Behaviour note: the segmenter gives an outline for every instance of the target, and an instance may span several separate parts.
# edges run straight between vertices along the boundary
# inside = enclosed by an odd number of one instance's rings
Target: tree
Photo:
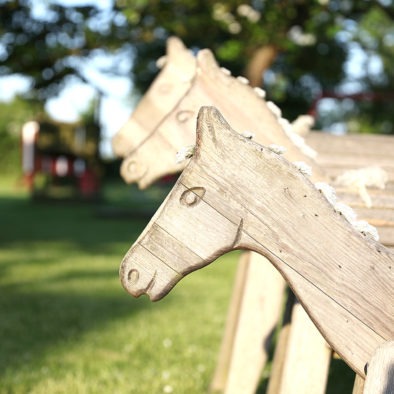
[[[307,111],[314,99],[324,92],[341,90],[349,76],[345,69],[350,49],[354,46],[362,48],[383,64],[379,78],[370,67],[366,67],[364,76],[357,81],[361,90],[367,91],[391,86],[394,80],[392,68],[393,58],[393,25],[394,7],[391,1],[323,0],[273,0],[259,1],[231,0],[225,1],[203,0],[118,0],[117,5],[121,8],[131,27],[131,36],[136,48],[134,70],[138,86],[144,90],[151,81],[156,71],[154,61],[164,50],[164,43],[168,36],[177,35],[192,49],[207,47],[213,50],[220,64],[228,68],[234,73],[247,75],[253,85],[265,85],[271,98],[280,104],[290,118]]]
[[[101,10],[93,6],[77,6],[71,7],[53,2],[44,2],[32,0],[0,0],[0,76],[19,74],[30,78],[32,82],[32,88],[25,97],[43,102],[58,93],[67,83],[69,79],[73,77],[90,83],[83,71],[83,66],[85,62],[97,54],[104,52],[111,53],[124,49],[125,45],[120,35],[122,29],[117,30],[118,19],[121,15],[114,9]],[[109,73],[118,73],[115,61],[105,71]]]
[[[166,39],[172,35],[178,36],[193,50],[204,48],[212,49],[221,65],[230,69],[233,73],[246,75],[253,85],[264,85],[270,98],[279,104],[288,118],[307,112],[318,95],[328,92],[335,94],[358,91],[379,93],[380,101],[353,102],[351,118],[367,129],[392,132],[391,112],[387,110],[394,81],[393,63],[394,51],[394,6],[391,0],[264,0],[115,0],[115,4],[105,10],[92,6],[68,6],[59,4],[54,0],[43,2],[32,0],[0,0],[0,76],[18,73],[32,78],[32,87],[28,97],[42,102],[58,93],[72,77],[91,83],[84,71],[84,64],[98,54],[118,54],[117,59],[106,66],[104,72],[115,74],[128,74],[142,94],[158,72],[154,61],[164,53]],[[350,55],[356,50],[365,55],[361,74],[354,78],[347,64]],[[118,60],[132,58],[132,68],[122,66],[126,62]]]
[[[13,101],[0,103],[0,115],[1,119],[0,126],[0,174],[11,174],[20,173],[21,163],[21,154],[20,150],[21,146],[21,137],[20,133],[23,125],[28,119],[32,119],[39,112],[39,108],[16,96]]]

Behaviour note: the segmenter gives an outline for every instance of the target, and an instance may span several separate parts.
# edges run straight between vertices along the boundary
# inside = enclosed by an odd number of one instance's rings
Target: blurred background
[[[210,47],[220,64],[236,75],[245,75],[254,86],[262,86],[290,121],[307,112],[316,118],[316,129],[336,133],[370,133],[393,134],[394,64],[394,3],[390,0],[267,0],[263,1],[167,0],[0,0],[0,239],[0,393],[108,393],[200,393],[206,391],[213,373],[226,313],[237,253],[223,257],[229,264],[215,264],[187,278],[163,301],[154,305],[144,299],[133,300],[122,291],[117,275],[120,260],[169,190],[170,184],[162,182],[143,192],[124,184],[119,175],[119,162],[111,150],[111,138],[127,119],[157,73],[156,60],[165,53],[165,43],[168,36],[177,35],[193,51]],[[327,392],[351,392],[353,374],[337,359]],[[31,160],[21,160],[33,144],[40,161],[40,170],[31,174]],[[262,377],[261,394],[269,371],[269,365]]]

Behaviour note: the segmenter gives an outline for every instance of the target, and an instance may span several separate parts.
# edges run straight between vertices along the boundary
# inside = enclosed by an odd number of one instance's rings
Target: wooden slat
[[[331,358],[331,350],[300,304],[296,303],[293,309],[290,331],[284,364],[283,373],[279,394],[289,394],[287,393],[301,394],[308,393],[321,394],[325,394],[329,367]]]
[[[249,253],[249,263],[238,321],[237,329],[235,335],[233,349],[225,393],[230,394],[253,394],[258,384],[262,369],[267,360],[271,339],[279,319],[285,286],[285,282],[279,273],[266,258],[255,253]]]
[[[336,135],[326,132],[310,132],[305,138],[308,144],[312,146],[320,155],[341,154],[345,156],[352,156],[375,157],[377,158],[382,157],[393,158],[393,153],[392,149],[393,143],[393,136],[364,134]]]
[[[353,387],[352,394],[363,394],[364,390],[365,379],[356,374],[355,379],[354,385]]]
[[[231,297],[227,314],[227,318],[221,344],[215,371],[210,386],[210,392],[224,392],[228,377],[228,373],[234,346],[234,339],[238,324],[238,320],[240,313],[241,304],[244,287],[246,283],[246,275],[248,271],[250,252],[244,252],[240,257],[236,273],[234,286]]]

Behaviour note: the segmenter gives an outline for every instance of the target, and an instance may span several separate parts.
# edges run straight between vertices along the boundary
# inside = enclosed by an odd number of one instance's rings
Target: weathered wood
[[[305,136],[307,143],[313,147],[320,155],[327,156],[331,154],[335,155],[340,154],[344,156],[356,156],[370,158],[368,157],[380,158],[384,157],[389,158],[393,158],[392,145],[392,136],[372,134],[358,134],[336,135],[326,132],[311,132]],[[374,164],[373,158],[370,163]]]
[[[280,389],[277,393],[282,394],[292,393],[297,394],[311,393],[316,394],[325,394],[329,367],[331,358],[331,350],[321,335],[316,334],[317,328],[311,321],[304,310],[298,302],[293,307],[292,317],[288,342],[290,346],[287,348],[283,368],[283,374]]]
[[[254,139],[269,144],[273,143],[286,146],[288,157],[294,160],[311,161],[290,140],[279,121],[285,122],[280,115],[275,114],[257,92],[237,79],[225,73],[216,63],[211,52],[207,50],[201,51],[195,60],[195,74],[187,92],[178,87],[173,89],[178,95],[178,99],[163,100],[163,94],[157,94],[159,86],[165,82],[168,86],[185,85],[181,80],[192,71],[190,55],[185,53],[186,49],[180,46],[178,41],[168,43],[168,61],[147,93],[146,98],[137,107],[129,121],[119,133],[122,138],[114,141],[114,145],[121,145],[117,152],[124,155],[128,152],[123,162],[121,172],[124,179],[128,182],[138,182],[140,187],[144,188],[163,175],[179,172],[185,163],[177,164],[174,159],[177,151],[183,146],[195,143],[195,118],[201,104],[216,103],[225,114],[244,131],[251,130],[255,135]],[[264,309],[253,311],[256,318],[252,321],[242,317],[243,311],[237,317],[237,332],[244,332],[245,340],[238,333],[237,340],[252,349],[248,354],[257,358],[242,367],[238,366],[232,368],[236,372],[231,372],[231,386],[237,387],[236,377],[240,379],[240,384],[251,386],[257,379],[266,358],[258,344],[267,341],[272,327],[272,316],[264,326],[260,320],[266,316]],[[259,284],[256,278],[247,282],[248,293],[255,294],[256,300],[272,298],[268,292],[277,293],[281,291],[282,284],[278,290],[273,290],[274,283],[262,277]],[[220,390],[226,368],[225,358],[231,356],[232,348],[222,349],[218,364],[211,387],[215,390]],[[248,102],[248,113],[238,111],[239,102]],[[167,111],[165,115],[157,109],[158,105],[155,100],[161,101],[160,108],[166,105]],[[232,356],[233,366],[245,359]],[[247,374],[255,376],[249,381],[240,377]],[[234,332],[229,319],[226,332]],[[186,73],[180,70],[184,63],[188,63]],[[279,300],[271,299],[268,304],[275,304]],[[175,56],[177,49],[180,53],[180,61]],[[169,70],[176,70],[168,78]],[[162,114],[162,119],[158,121],[158,114]],[[229,308],[237,310],[237,300],[236,305]],[[318,177],[319,171],[317,167],[315,177]],[[228,344],[228,337],[222,341]],[[128,142],[123,140],[129,135]]]
[[[394,394],[394,341],[388,341],[380,346],[376,351],[368,365],[367,377],[365,381],[364,394]]]
[[[251,254],[246,252],[247,253],[242,253],[237,268],[233,290],[229,305],[224,332],[215,371],[210,386],[210,392],[224,392],[226,385],[234,344],[234,340],[241,308],[242,297],[246,280]]]
[[[307,137],[314,147],[319,148],[319,153],[315,162],[305,155],[289,138],[284,131],[290,124],[278,114],[274,114],[266,102],[249,86],[220,69],[209,50],[202,50],[194,58],[178,39],[172,37],[167,44],[167,62],[133,113],[129,120],[114,139],[114,145],[129,152],[122,165],[121,173],[127,182],[137,182],[141,188],[145,188],[155,180],[163,176],[181,171],[186,163],[175,163],[174,157],[177,151],[183,146],[195,144],[195,117],[201,105],[214,104],[237,130],[253,132],[255,141],[267,145],[274,143],[287,148],[286,159],[306,161],[313,168],[313,180],[320,180],[325,178],[321,170],[321,160],[332,158],[333,153],[341,154],[341,160],[348,160],[351,169],[355,167],[355,160],[366,160],[361,164],[376,165],[378,160],[385,160],[389,163],[394,164],[392,152],[393,138],[385,136],[375,136],[363,135],[338,137],[325,133],[310,133]],[[394,222],[394,182],[383,190],[368,189],[374,208],[385,208],[391,221]],[[337,192],[343,202],[357,208],[365,208],[365,203],[357,192],[341,188]],[[390,241],[392,232],[385,227],[382,242]],[[342,174],[348,167],[339,167],[335,164],[338,168],[336,176]],[[248,111],[239,111],[240,103],[248,108]],[[329,167],[325,167],[329,177],[333,178]],[[162,89],[163,84],[168,89]]]
[[[285,282],[279,273],[263,256],[253,253],[249,253],[249,263],[238,321],[238,328],[235,333],[234,344],[225,392],[227,394],[253,394],[258,384],[262,369],[267,360],[272,336],[279,320],[285,286]],[[262,293],[261,289],[262,284],[265,288]]]
[[[280,111],[273,103],[268,104],[255,90],[241,80],[233,77],[218,66],[210,50],[200,50],[195,58],[191,58],[185,47],[179,49],[179,40],[174,48],[168,56],[168,60],[124,127],[118,132],[119,138],[115,136],[113,143],[118,149],[118,154],[125,157],[121,169],[121,175],[127,183],[137,182],[140,188],[144,188],[163,176],[181,171],[186,163],[175,163],[175,155],[182,147],[195,144],[195,123],[198,111],[202,105],[215,105],[231,122],[240,131],[254,134],[254,139],[260,143],[268,145],[273,144],[284,146],[289,160],[302,160],[312,165],[312,161],[293,143],[285,132],[285,128],[291,128],[289,122],[281,116]],[[167,97],[159,88],[164,82],[172,95],[167,101]],[[317,165],[314,170],[316,178],[323,179],[324,175]],[[239,111],[240,105],[247,105],[247,111]],[[180,53],[180,60],[175,55],[177,49]],[[182,64],[187,64],[186,70],[182,71]],[[171,40],[168,45],[168,52],[172,47]],[[169,70],[173,70],[168,77]]]
[[[320,132],[308,133],[305,138],[308,144],[319,153],[316,158],[316,162],[325,169],[328,176],[333,180],[347,170],[358,169],[371,166],[378,166],[386,171],[390,182],[394,181],[394,165],[393,144],[393,137],[382,135],[366,135],[362,134],[352,135],[343,135],[339,136],[328,133]]]
[[[287,351],[288,341],[290,329],[290,322],[283,326],[279,334],[278,338],[278,342],[276,347],[269,381],[267,389],[267,394],[278,394],[279,392],[283,376],[283,369],[286,357]]]
[[[251,88],[244,85],[234,78],[224,75],[217,65],[208,51],[204,51],[195,59],[178,40],[173,39],[174,46],[170,42],[168,52],[172,51],[164,68],[148,93],[149,100],[142,101],[131,118],[120,134],[125,138],[116,145],[120,146],[119,154],[124,155],[131,154],[125,158],[122,168],[122,174],[130,182],[138,181],[141,188],[145,187],[155,179],[163,175],[180,171],[185,163],[174,164],[175,153],[180,147],[194,143],[194,117],[201,104],[212,103],[220,107],[223,103],[221,110],[232,124],[241,131],[249,130],[255,133],[255,140],[266,144],[273,143],[289,146],[288,137],[283,138],[282,124],[278,129],[279,118],[266,109],[264,100],[258,100],[259,104],[248,105],[256,101],[256,95]],[[383,231],[379,229],[382,243],[391,244],[393,230],[385,223],[375,221],[375,225],[384,226]],[[357,139],[347,149],[349,158],[355,156],[361,144],[364,151],[363,156],[368,156],[368,161],[375,157],[364,149],[367,144],[362,143],[357,146]],[[287,158],[310,161],[296,149],[296,153],[293,152],[294,147],[292,143]],[[349,201],[356,206],[363,206],[358,195],[353,193]],[[248,111],[237,111],[239,102],[247,103]],[[262,118],[258,118],[249,108],[259,108],[262,112]],[[274,131],[276,138],[260,136],[261,133],[268,133]],[[318,167],[312,162],[312,166],[317,177],[321,176]],[[389,220],[393,219],[394,211],[386,211]],[[347,163],[338,171],[338,175],[348,168]],[[361,164],[370,163],[364,159],[357,158]],[[167,101],[166,91],[174,92]],[[176,51],[181,53],[181,62],[177,58]],[[325,154],[323,148],[323,154],[317,157],[331,157]],[[182,69],[186,63],[186,72]],[[228,104],[230,95],[232,102]],[[338,143],[342,147],[347,144]],[[329,159],[326,166],[331,165]],[[353,148],[353,153],[349,153]]]
[[[284,276],[319,329],[333,348],[358,373],[364,377],[364,367],[377,346],[394,336],[394,306],[386,301],[393,298],[393,255],[381,245],[358,234],[346,220],[335,212],[332,207],[297,168],[280,156],[233,131],[216,109],[204,107],[198,118],[196,152],[169,195],[146,229],[124,258],[120,273],[124,287],[133,295],[148,294],[152,300],[160,299],[185,275],[208,264],[227,251],[239,248],[253,250],[267,257]]]
[[[180,97],[184,96],[191,86],[196,69],[196,63],[193,55],[186,49],[181,41],[175,37],[171,37],[167,42],[167,59],[163,68],[148,90],[144,95],[132,116],[128,121],[114,137],[112,143],[115,154],[122,157],[126,156],[143,144],[149,139],[152,130],[156,129],[162,120],[177,104]]]
[[[352,394],[363,394],[364,390],[364,387],[365,379],[356,374],[355,379],[354,385],[353,387]]]
[[[394,212],[390,212],[394,209],[394,194],[390,191],[372,189],[368,189],[368,192],[371,198],[372,202],[372,208],[383,208],[387,210],[387,215]],[[354,192],[349,192],[347,189],[339,188],[337,192],[341,200],[347,204],[351,205],[356,208],[366,208],[365,202],[361,198],[359,194]],[[391,222],[394,215],[390,217]],[[373,211],[370,212],[373,214]]]

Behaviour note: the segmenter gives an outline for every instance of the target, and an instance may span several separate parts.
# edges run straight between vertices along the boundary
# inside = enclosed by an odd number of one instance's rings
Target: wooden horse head
[[[364,367],[378,345],[394,337],[394,306],[393,302],[394,256],[383,246],[357,232],[343,216],[336,212],[328,201],[296,166],[271,150],[234,132],[214,107],[202,107],[197,122],[197,143],[195,153],[170,193],[136,242],[129,250],[121,264],[120,273],[122,284],[129,293],[136,296],[146,293],[153,300],[158,300],[167,294],[185,275],[212,262],[222,254],[235,249],[246,249],[262,254],[280,271],[328,342],[358,374],[364,375]]]
[[[164,175],[180,172],[186,163],[176,163],[175,158],[177,152],[183,147],[194,143],[196,117],[201,106],[214,105],[239,132],[253,132],[255,141],[266,145],[275,144],[286,147],[286,157],[292,160],[303,160],[314,166],[316,177],[320,171],[307,154],[311,152],[302,139],[291,130],[291,124],[281,116],[280,110],[271,102],[266,102],[263,97],[264,93],[261,89],[254,89],[247,84],[247,80],[241,77],[235,78],[218,66],[211,51],[205,49],[200,51],[193,60],[194,68],[190,65],[191,59],[186,62],[177,60],[177,51],[173,51],[173,56],[169,56],[165,68],[161,72],[150,89],[120,133],[126,139],[130,140],[128,151],[121,168],[121,175],[127,183],[138,182],[140,188],[144,188]],[[181,89],[184,84],[179,77],[172,80],[174,87],[168,102],[165,94],[158,94],[158,82],[167,68],[177,70],[178,75],[189,75],[193,70],[194,74],[190,82],[190,89]],[[163,119],[152,122],[148,119],[162,100],[162,107],[168,110],[159,112]],[[181,57],[185,57],[184,49],[178,49]],[[187,72],[180,71],[180,66],[187,67]],[[176,91],[178,100],[175,106],[174,92]],[[141,129],[142,124],[145,128],[144,133]],[[293,142],[298,142],[299,148]],[[149,135],[143,139],[139,137]],[[145,122],[142,117],[148,118]]]
[[[144,143],[149,138],[151,133],[156,129],[170,111],[176,106],[178,102],[186,93],[190,89],[195,72],[196,64],[195,58],[191,52],[183,45],[182,41],[175,37],[172,37],[167,40],[167,45],[166,56],[158,60],[158,66],[162,68],[159,73],[133,113],[133,115],[114,137],[112,143],[114,152],[117,156],[124,157]]]

